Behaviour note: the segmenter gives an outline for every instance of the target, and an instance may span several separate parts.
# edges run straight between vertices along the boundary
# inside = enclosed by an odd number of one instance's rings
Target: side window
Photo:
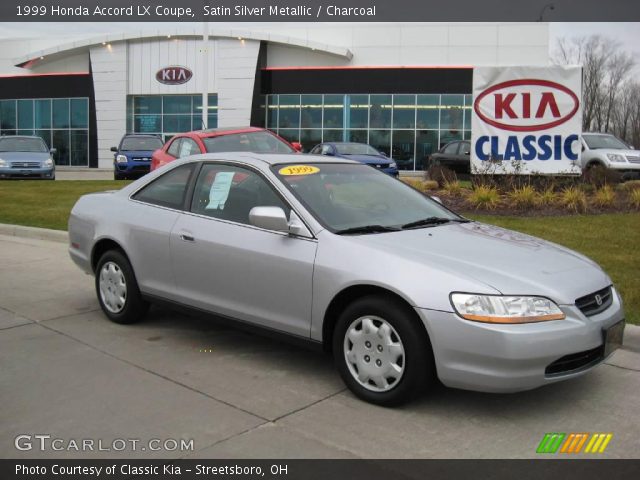
[[[310,153],[313,154],[320,154],[321,150],[321,146],[319,145],[313,148]]]
[[[459,154],[462,155],[469,155],[470,153],[470,142],[461,142],[460,147]]]
[[[458,150],[459,142],[451,142],[453,143],[448,144],[443,151],[444,154],[449,154],[454,155],[456,154]]]
[[[191,212],[211,217],[249,225],[249,213],[252,208],[258,206],[276,206],[282,208],[289,218],[290,209],[262,176],[249,169],[227,165],[213,164],[204,164],[200,172],[195,186]]]
[[[179,157],[181,158],[187,156],[201,153],[199,148],[197,144],[194,140],[184,137],[182,140],[179,151]]]
[[[329,145],[322,145],[320,153],[323,155],[327,155],[332,153],[332,147]]]
[[[179,158],[180,149],[180,145],[182,141],[182,138],[178,138],[174,140],[173,141],[167,151],[167,153],[175,158]]]
[[[184,205],[185,197],[190,178],[195,167],[195,164],[191,163],[173,169],[161,176],[135,194],[133,198],[137,200],[155,205],[182,210]]]

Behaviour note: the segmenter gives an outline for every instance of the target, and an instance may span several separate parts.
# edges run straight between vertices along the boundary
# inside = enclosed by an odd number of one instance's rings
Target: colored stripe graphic
[[[614,435],[611,433],[597,433],[592,436],[586,448],[584,453],[603,453]]]
[[[566,435],[565,433],[546,433],[539,445],[535,453],[544,453],[551,454],[556,453]]]
[[[589,435],[588,433],[572,433],[569,434],[560,451],[562,453],[576,454],[580,452]]]

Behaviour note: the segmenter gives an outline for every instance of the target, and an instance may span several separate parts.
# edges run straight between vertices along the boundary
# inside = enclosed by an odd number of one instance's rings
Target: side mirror
[[[380,153],[383,157],[387,157],[389,156],[385,153],[387,152],[381,151],[380,151]]]
[[[249,213],[249,220],[252,225],[260,228],[288,233],[290,232],[289,223],[283,209],[279,207],[269,206],[258,206],[251,209]]]
[[[436,196],[430,196],[430,198],[440,204],[442,204],[442,199],[441,201],[440,197]]]
[[[118,152],[118,147],[114,147],[116,146],[112,147],[111,147],[110,151],[113,152]]]
[[[303,148],[301,143],[299,142],[291,142],[291,146],[298,152],[302,152]]]
[[[470,155],[470,151],[465,151],[464,150],[463,155],[468,156]]]
[[[55,154],[57,153],[57,149],[56,148],[52,148],[49,150],[50,154]]]

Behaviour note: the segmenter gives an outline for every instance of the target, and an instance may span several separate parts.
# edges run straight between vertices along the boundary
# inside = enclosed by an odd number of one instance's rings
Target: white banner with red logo
[[[580,140],[582,119],[581,66],[561,66],[539,67],[514,66],[510,67],[474,67],[473,86],[471,173],[580,174],[579,157],[581,150]]]

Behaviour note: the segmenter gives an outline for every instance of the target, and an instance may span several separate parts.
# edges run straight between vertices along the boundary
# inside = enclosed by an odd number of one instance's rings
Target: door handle
[[[184,233],[182,233],[181,235],[180,233],[180,238],[184,241],[194,242],[195,241],[194,237],[188,234]]]

